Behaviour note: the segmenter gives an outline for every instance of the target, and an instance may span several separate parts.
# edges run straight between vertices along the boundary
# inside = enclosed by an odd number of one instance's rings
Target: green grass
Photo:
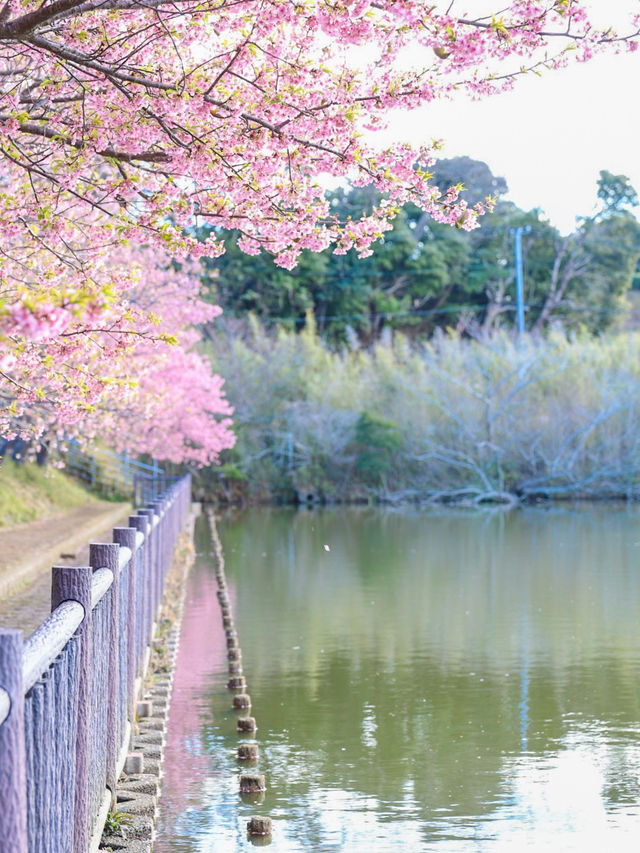
[[[42,468],[33,463],[18,464],[6,459],[0,467],[0,527],[5,527],[49,517],[63,511],[95,501],[95,497],[88,492],[74,480],[60,471],[50,467]]]

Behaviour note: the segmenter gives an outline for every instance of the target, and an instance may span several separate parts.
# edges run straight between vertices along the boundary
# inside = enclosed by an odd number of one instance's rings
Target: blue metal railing
[[[132,459],[126,454],[119,454],[105,448],[93,447],[89,450],[84,450],[77,441],[71,440],[59,445],[59,451],[64,461],[66,469],[75,476],[83,480],[96,489],[108,494],[133,495],[135,504],[140,504],[153,499],[171,483],[176,481],[177,477],[169,478],[155,460],[149,464]],[[143,489],[136,484],[149,481],[150,487]]]

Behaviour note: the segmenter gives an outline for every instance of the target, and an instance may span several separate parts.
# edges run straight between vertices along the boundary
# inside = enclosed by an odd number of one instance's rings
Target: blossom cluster
[[[153,250],[118,248],[103,258],[104,274],[108,274],[110,287],[119,282],[120,290],[87,313],[75,317],[72,308],[37,304],[27,309],[25,300],[10,305],[0,318],[0,434],[9,438],[19,435],[88,441],[98,437],[124,452],[152,454],[160,459],[203,465],[215,463],[221,451],[234,445],[231,425],[232,410],[223,393],[223,380],[213,373],[207,359],[194,350],[199,338],[194,324],[209,323],[220,311],[198,298],[199,277],[186,265],[178,270],[168,257]],[[94,269],[94,283],[101,273]]]

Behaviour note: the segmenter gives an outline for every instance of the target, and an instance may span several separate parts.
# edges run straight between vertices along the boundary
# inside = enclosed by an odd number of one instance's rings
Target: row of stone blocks
[[[151,853],[153,846],[158,815],[158,803],[162,788],[163,762],[170,701],[173,684],[173,673],[176,662],[181,618],[179,618],[161,644],[165,647],[169,672],[151,675],[149,685],[137,707],[136,732],[131,735],[130,749],[117,790],[117,811],[126,816],[121,821],[120,833],[103,834],[100,849],[123,853]]]
[[[218,585],[217,597],[219,603],[226,640],[229,678],[227,684],[229,690],[234,691],[233,704],[234,709],[245,711],[251,707],[251,702],[242,668],[242,655],[235,626],[227,585],[222,548],[218,535],[213,512],[208,512],[209,519],[216,577]],[[245,772],[241,774],[239,782],[239,794],[245,796],[250,796],[256,803],[262,802],[266,788],[265,774]],[[267,844],[271,835],[272,825],[271,819],[266,816],[254,816],[247,823],[247,833],[255,840],[261,836]],[[237,750],[237,760],[257,763],[259,758],[259,746],[254,743],[240,743]],[[239,733],[254,734],[257,729],[256,719],[252,716],[238,716],[237,721],[237,729]]]

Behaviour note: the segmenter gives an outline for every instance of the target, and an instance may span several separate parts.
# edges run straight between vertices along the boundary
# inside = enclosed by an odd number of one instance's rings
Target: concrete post
[[[4,853],[28,853],[27,819],[26,768],[24,717],[24,700],[22,674],[22,632],[0,628],[0,687],[6,694],[3,704],[8,704],[8,715],[0,725],[0,844]]]
[[[138,551],[138,558],[142,561],[143,583],[143,599],[142,603],[144,615],[143,630],[144,641],[149,642],[151,631],[151,626],[154,616],[154,595],[152,567],[150,561],[150,551],[148,539],[149,522],[148,517],[139,514],[129,516],[129,526],[144,534],[145,538],[142,548]]]
[[[129,548],[132,555],[128,570],[127,619],[128,644],[127,655],[127,713],[132,726],[134,725],[135,718],[134,697],[136,672],[138,664],[138,655],[136,621],[137,598],[136,591],[136,550],[135,546],[136,532],[134,528],[128,527],[124,528],[113,528],[113,534],[114,542],[121,546]]]
[[[113,811],[116,805],[117,761],[121,744],[117,742],[117,730],[119,687],[119,602],[120,598],[119,591],[120,581],[119,574],[119,546],[114,543],[90,543],[90,564],[93,570],[108,568],[113,572],[113,582],[109,592],[111,609],[108,629],[107,702],[106,784],[111,792],[112,802],[111,807]]]
[[[68,600],[77,601],[83,606],[85,613],[84,619],[75,633],[79,637],[78,685],[78,715],[77,722],[75,784],[73,827],[73,853],[86,853],[89,841],[89,746],[90,706],[91,614],[91,587],[92,569],[88,567],[57,566],[52,568],[51,611],[55,610],[61,603]]]
[[[145,554],[151,576],[152,599],[153,603],[152,609],[153,615],[153,619],[157,621],[159,607],[162,595],[162,585],[158,570],[158,563],[156,543],[156,532],[153,527],[153,509],[138,509],[138,515],[147,519],[146,537],[145,544]]]

